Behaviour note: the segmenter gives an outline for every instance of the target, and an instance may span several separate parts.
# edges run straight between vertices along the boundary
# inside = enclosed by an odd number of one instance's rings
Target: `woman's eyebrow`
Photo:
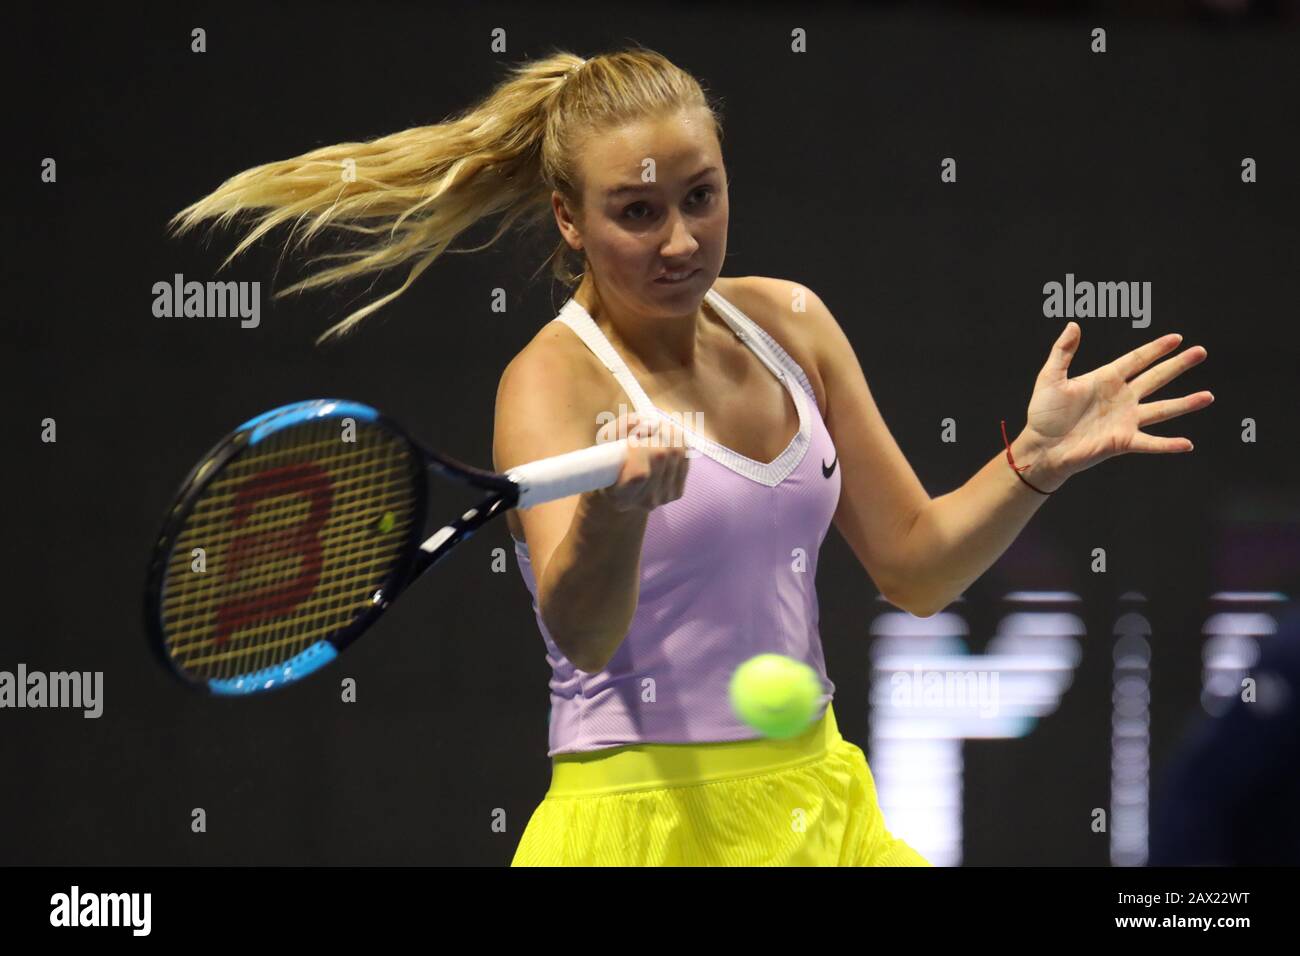
[[[631,192],[638,192],[652,189],[658,184],[639,182],[634,184],[625,184],[607,190],[605,194],[607,198]],[[691,183],[709,173],[717,171],[717,167],[709,166],[692,175],[686,182]]]

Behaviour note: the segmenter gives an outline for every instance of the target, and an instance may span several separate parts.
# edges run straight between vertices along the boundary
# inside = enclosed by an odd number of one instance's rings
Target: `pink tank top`
[[[711,288],[705,299],[788,390],[798,411],[799,429],[784,451],[771,463],[757,462],[686,428],[686,442],[694,449],[682,497],[650,511],[644,534],[638,604],[627,635],[604,669],[591,673],[576,668],[555,645],[539,613],[536,585],[526,543],[515,540],[516,553],[552,667],[548,756],[641,743],[685,743],[748,740],[762,736],[734,715],[727,694],[731,675],[745,661],[758,653],[780,653],[811,665],[825,689],[817,714],[823,715],[835,688],[826,675],[815,588],[818,553],[836,510],[842,483],[837,456],[804,370],[760,327]],[[638,411],[668,420],[668,415],[654,406],[588,312],[571,298],[556,316],[578,334],[616,378]]]

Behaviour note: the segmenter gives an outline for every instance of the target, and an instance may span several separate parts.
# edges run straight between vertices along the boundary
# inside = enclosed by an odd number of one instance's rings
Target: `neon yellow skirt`
[[[797,738],[698,744],[642,744],[554,757],[551,787],[529,821],[512,861],[512,866],[930,866],[922,856],[888,831],[877,801],[874,781],[862,750],[841,737],[830,705],[822,719]]]

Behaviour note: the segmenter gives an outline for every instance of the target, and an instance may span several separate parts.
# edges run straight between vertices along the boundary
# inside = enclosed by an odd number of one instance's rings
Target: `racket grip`
[[[520,486],[518,508],[522,509],[570,496],[610,486],[617,480],[628,453],[628,439],[604,443],[572,452],[523,464],[507,472],[506,477]]]

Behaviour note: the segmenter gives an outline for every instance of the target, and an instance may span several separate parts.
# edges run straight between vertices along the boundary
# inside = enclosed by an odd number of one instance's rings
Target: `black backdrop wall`
[[[560,47],[588,56],[636,40],[668,55],[724,98],[732,212],[727,275],[780,275],[817,290],[847,330],[891,430],[932,496],[955,489],[1002,448],[998,420],[1020,429],[1035,377],[1065,320],[1043,318],[1043,284],[1065,278],[1152,283],[1152,325],[1083,318],[1080,373],[1171,330],[1208,349],[1210,359],[1155,398],[1213,390],[1211,409],[1149,431],[1192,438],[1192,455],[1120,457],[1070,481],[957,607],[978,653],[1019,590],[1077,594],[1084,655],[1060,704],[1025,737],[965,743],[961,859],[965,864],[1107,864],[1111,853],[1089,814],[1111,800],[1112,630],[1124,608],[1138,605],[1151,626],[1151,766],[1157,770],[1201,708],[1203,627],[1216,590],[1278,590],[1294,580],[1295,382],[1296,33],[1283,22],[1078,9],[1049,16],[945,6],[317,4],[84,16],[41,5],[11,37],[16,135],[10,142],[10,308],[1,325],[7,402],[6,623],[0,642],[0,669],[103,671],[103,717],[67,710],[0,709],[0,863],[506,864],[548,781],[546,659],[503,522],[468,543],[330,671],[282,694],[236,703],[199,699],[172,683],[147,653],[139,606],[145,564],[163,509],[193,461],[227,430],[260,410],[298,398],[339,394],[380,406],[429,443],[469,462],[490,463],[492,410],[499,372],[563,301],[547,280],[527,281],[552,242],[505,243],[485,253],[447,256],[342,346],[314,347],[318,333],[405,276],[270,303],[269,293],[306,274],[271,238],[221,274],[215,270],[242,233],[169,242],[165,219],[239,170],[328,143],[358,140],[441,119],[485,94],[507,64]],[[870,630],[884,606],[843,540],[832,530],[820,566],[821,629],[844,735],[867,746]],[[175,275],[263,282],[263,320],[154,318],[152,286]],[[1282,542],[1267,562],[1215,560],[1261,527]],[[357,680],[358,702],[340,703],[340,678]],[[189,53],[192,28],[207,30],[208,53]],[[958,182],[940,182],[942,158],[958,159]],[[1107,28],[1108,52],[1091,53],[1091,29]],[[1258,161],[1258,183],[1241,182],[1243,157]],[[490,51],[495,27],[507,31],[508,54]],[[57,160],[57,183],[40,181],[43,158]],[[489,308],[497,286],[510,296],[506,315]],[[807,30],[808,52],[790,52],[795,28]],[[958,441],[940,441],[943,419],[956,419]],[[207,811],[207,833],[191,832],[195,807]],[[1244,418],[1258,423],[1258,442],[1242,442]],[[57,421],[57,442],[40,440],[45,418]],[[1090,570],[1097,547],[1107,551],[1107,572]]]

